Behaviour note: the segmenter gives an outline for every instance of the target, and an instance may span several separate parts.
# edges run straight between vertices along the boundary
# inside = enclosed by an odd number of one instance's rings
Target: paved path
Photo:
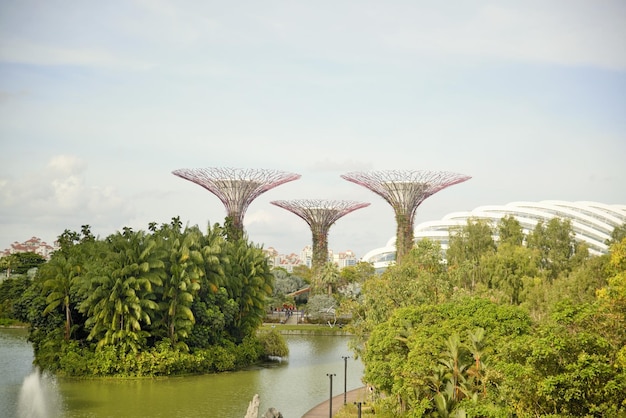
[[[330,407],[329,400],[328,400],[316,406],[303,415],[302,418],[329,418]],[[346,403],[361,402],[365,402],[366,390],[365,386],[346,393]],[[332,402],[332,415],[336,414],[343,406],[344,395],[342,391],[341,395],[334,396]]]
[[[292,324],[294,325],[298,323],[298,317],[297,313],[295,313],[288,317],[287,318],[285,324]]]

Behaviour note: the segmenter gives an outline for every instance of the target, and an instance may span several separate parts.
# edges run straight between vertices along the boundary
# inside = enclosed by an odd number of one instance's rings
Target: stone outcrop
[[[260,401],[259,395],[255,394],[252,400],[249,404],[246,414],[244,418],[258,418],[258,412]]]
[[[283,414],[275,409],[276,408],[270,407],[263,416],[262,418],[283,418]]]
[[[244,418],[258,418],[258,411],[260,403],[260,399],[258,394],[255,394],[252,400],[249,404],[246,414]],[[276,408],[270,407],[261,418],[283,418],[283,414],[275,409]]]

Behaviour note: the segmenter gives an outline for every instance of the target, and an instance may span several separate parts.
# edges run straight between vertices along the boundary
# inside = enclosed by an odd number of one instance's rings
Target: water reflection
[[[281,411],[286,418],[298,418],[315,405],[327,399],[329,395],[329,380],[325,373],[336,373],[333,384],[334,396],[343,393],[344,362],[341,356],[350,355],[347,346],[350,337],[338,336],[295,336],[285,336],[290,349],[290,355],[286,362],[262,365],[249,370],[211,375],[164,378],[158,379],[128,379],[60,380],[58,384],[66,418],[139,417],[236,417],[243,416],[254,394],[259,394],[261,403],[259,409],[261,415],[271,406]],[[32,350],[24,338],[12,345],[6,341],[4,330],[0,332],[0,352],[8,351],[14,360],[12,367],[17,369],[9,383],[5,372],[0,378],[3,390],[8,387],[12,388],[0,401],[0,405],[5,405],[4,400],[9,399],[13,409],[0,410],[0,416],[15,416],[15,405],[22,380],[32,372]],[[360,361],[348,359],[348,390],[362,386],[360,379],[363,371]],[[8,356],[2,355],[0,359],[6,360]]]
[[[15,417],[17,414],[17,405],[19,396],[20,388],[24,380],[32,371],[32,367],[33,355],[31,346],[27,341],[27,331],[23,329],[0,329],[0,417]]]

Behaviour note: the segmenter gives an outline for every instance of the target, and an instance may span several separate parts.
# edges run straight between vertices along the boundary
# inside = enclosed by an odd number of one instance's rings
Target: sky
[[[270,169],[300,174],[302,178],[267,191],[250,204],[244,223],[249,240],[284,253],[298,252],[312,241],[309,226],[299,217],[269,202],[276,200],[305,199],[351,200],[371,204],[339,219],[330,229],[328,246],[336,252],[351,250],[359,257],[386,244],[395,234],[394,211],[380,196],[339,176],[348,172],[392,169],[448,171],[472,176],[470,180],[450,187],[426,199],[416,212],[415,223],[439,219],[451,212],[518,201],[563,200],[626,204],[626,6],[622,0],[486,1],[300,1],[126,0],[122,1],[6,0],[0,2],[0,249],[36,236],[51,244],[65,229],[79,231],[86,224],[101,239],[126,227],[146,230],[149,222],[165,223],[178,215],[184,224],[202,227],[223,222],[226,212],[218,198],[198,185],[171,174],[179,168],[222,167]]]

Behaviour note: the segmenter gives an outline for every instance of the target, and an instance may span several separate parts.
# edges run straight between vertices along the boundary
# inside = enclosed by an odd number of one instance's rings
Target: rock
[[[259,395],[255,394],[252,400],[249,404],[246,414],[244,418],[258,418],[258,410],[260,402]]]
[[[283,414],[275,409],[276,408],[270,407],[263,416],[262,418],[283,418]]]

